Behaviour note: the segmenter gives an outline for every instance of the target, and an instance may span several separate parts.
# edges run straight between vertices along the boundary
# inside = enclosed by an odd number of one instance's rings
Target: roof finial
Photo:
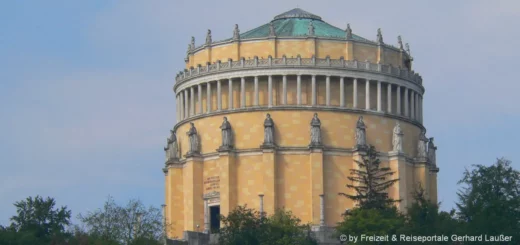
[[[381,29],[382,28],[378,28],[377,33],[377,43],[379,44],[383,44],[383,39]]]
[[[235,26],[233,34],[233,40],[239,40],[240,38],[240,31],[238,25],[239,24],[235,24]]]
[[[398,41],[399,49],[402,50],[403,50],[403,45],[402,40],[400,34],[398,37]]]
[[[206,39],[206,45],[210,45],[212,42],[211,30],[208,29]]]
[[[314,36],[315,34],[315,28],[313,24],[313,23],[312,19],[309,23],[308,30],[308,36]]]
[[[345,31],[346,33],[346,38],[347,40],[352,39],[352,30],[349,23],[347,23],[347,27]]]

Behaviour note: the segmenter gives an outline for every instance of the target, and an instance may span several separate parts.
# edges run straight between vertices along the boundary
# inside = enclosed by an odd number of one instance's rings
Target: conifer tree
[[[362,156],[361,161],[355,161],[358,167],[357,169],[350,169],[350,175],[348,178],[352,183],[345,186],[355,190],[355,194],[339,193],[339,194],[357,202],[358,202],[360,208],[365,209],[386,209],[392,204],[401,200],[394,200],[388,197],[387,189],[400,179],[390,179],[394,172],[388,167],[382,167],[376,150],[374,146],[370,145],[367,149],[366,154]]]

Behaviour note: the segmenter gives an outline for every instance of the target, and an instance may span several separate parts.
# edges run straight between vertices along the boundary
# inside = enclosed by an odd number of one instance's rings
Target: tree
[[[400,179],[387,179],[394,174],[389,167],[380,167],[381,163],[378,157],[377,152],[374,146],[370,145],[367,150],[366,155],[363,155],[361,161],[355,161],[358,166],[358,169],[350,169],[350,175],[348,178],[353,184],[347,184],[348,188],[354,189],[356,193],[352,195],[344,193],[339,193],[339,194],[359,203],[359,208],[369,209],[374,208],[381,209],[385,209],[394,203],[400,200],[394,200],[388,197],[387,189]]]
[[[501,158],[492,166],[474,165],[472,170],[466,169],[461,180],[457,183],[464,185],[461,191],[458,192],[459,202],[456,204],[459,210],[458,214],[460,218],[467,225],[466,233],[476,235],[484,234],[493,235],[498,235],[502,234],[520,238],[520,172],[512,168],[509,160]]]
[[[441,235],[445,235],[458,234],[459,228],[462,224],[458,223],[455,217],[455,209],[448,213],[449,212],[439,212],[439,205],[430,201],[426,198],[424,189],[420,188],[414,193],[414,202],[408,209],[404,231],[405,234],[409,234],[426,236]],[[450,242],[442,242],[437,241],[433,242],[417,242],[417,244],[453,244]]]
[[[399,234],[405,223],[405,217],[399,213],[395,207],[391,206],[383,209],[375,208],[356,208],[348,212],[344,217],[343,221],[339,223],[336,229],[339,237],[341,234],[347,235],[351,235],[359,237],[363,234],[369,236],[373,235],[380,236],[387,236],[391,237],[394,234]],[[389,242],[382,242],[378,243],[358,240],[357,244],[396,244],[390,240]]]
[[[302,225],[300,220],[294,216],[290,211],[278,210],[268,218],[260,214],[260,212],[250,209],[245,206],[239,206],[226,216],[220,216],[224,226],[220,229],[219,240],[219,244],[224,245],[296,245],[317,244],[315,240],[310,237],[310,227],[307,225]]]
[[[2,227],[0,230],[0,244],[39,244],[60,243],[65,241],[71,235],[65,230],[70,224],[71,211],[65,207],[55,208],[56,203],[54,199],[49,197],[45,199],[40,196],[30,197],[14,203],[17,214],[11,217],[12,222],[10,227]]]
[[[118,242],[118,243],[127,245],[150,244],[160,244],[163,237],[164,231],[162,215],[160,209],[151,206],[147,208],[138,200],[130,200],[125,207],[117,205],[111,196],[105,203],[103,209],[99,209],[93,212],[78,216],[79,220],[85,225],[86,231],[89,235],[105,242],[105,244]]]

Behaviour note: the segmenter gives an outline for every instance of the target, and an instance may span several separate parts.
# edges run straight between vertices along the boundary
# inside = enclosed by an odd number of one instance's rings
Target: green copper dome
[[[302,37],[309,36],[310,21],[314,27],[314,35],[312,36],[318,37],[341,38],[346,38],[346,31],[331,25],[321,20],[321,17],[298,8],[296,8],[276,16],[271,22],[256,28],[240,34],[240,39],[261,38],[270,36],[271,23],[277,37]],[[370,41],[354,34],[352,34],[352,39],[360,41]]]

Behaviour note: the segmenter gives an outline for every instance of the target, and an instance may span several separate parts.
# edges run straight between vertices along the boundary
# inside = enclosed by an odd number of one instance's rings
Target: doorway
[[[218,205],[214,206],[211,206],[209,207],[210,211],[210,229],[211,233],[218,233],[220,228],[220,206]]]

